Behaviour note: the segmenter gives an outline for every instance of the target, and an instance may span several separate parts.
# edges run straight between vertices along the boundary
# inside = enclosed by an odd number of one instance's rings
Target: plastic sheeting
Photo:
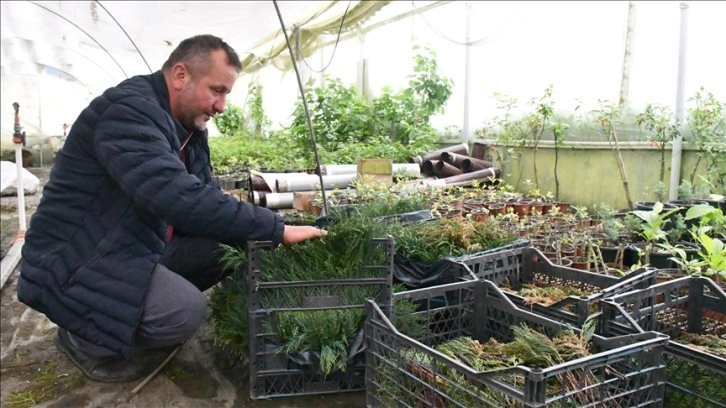
[[[2,33],[1,61],[2,83],[2,117],[0,124],[4,148],[12,132],[12,103],[18,101],[21,106],[21,123],[31,140],[38,135],[61,135],[64,123],[71,123],[91,99],[125,78],[158,70],[171,52],[181,40],[197,34],[208,33],[220,36],[236,50],[244,62],[246,72],[258,69],[269,61],[270,52],[274,57],[284,51],[285,43],[273,1],[181,1],[177,2],[147,1],[2,1],[1,5]],[[353,27],[389,2],[278,1],[280,12],[287,27],[299,27],[305,54],[310,54],[314,48],[315,35],[327,32],[334,27],[348,8],[347,28]],[[290,54],[284,53],[277,59],[280,64]]]
[[[298,65],[305,80],[323,81],[324,77],[339,78],[347,85],[357,84],[366,96],[376,96],[384,86],[406,87],[412,66],[412,45],[427,43],[435,50],[441,73],[454,80],[454,90],[444,112],[432,118],[432,124],[444,133],[449,125],[453,137],[465,120],[471,133],[497,113],[494,92],[516,97],[520,103],[513,114],[520,113],[552,83],[558,114],[583,120],[598,100],[617,100],[620,91],[628,2],[574,2],[462,1],[440,2],[280,1],[280,8],[291,35],[297,25],[304,57]],[[71,123],[91,98],[126,76],[149,72],[142,54],[152,69],[160,66],[178,40],[204,31],[221,36],[238,50],[250,69],[266,61],[268,66],[240,79],[228,100],[240,106],[245,103],[248,82],[258,82],[264,89],[264,110],[276,129],[287,124],[299,92],[293,74],[279,71],[290,66],[272,1],[210,2],[2,1],[0,16],[2,20],[2,141],[12,135],[12,101],[21,103],[21,120],[31,144],[38,135],[61,135],[63,123]],[[680,2],[638,2],[629,91],[630,106],[636,109],[649,102],[675,104]],[[688,62],[684,89],[687,99],[702,85],[721,99],[726,95],[726,58],[721,50],[726,28],[722,23],[726,2],[689,2]],[[465,41],[470,42],[470,79],[465,81]],[[342,15],[348,10],[339,44],[336,34]],[[41,6],[57,11],[91,36]],[[122,25],[133,44],[103,7]],[[328,46],[311,55],[322,40]],[[100,48],[91,38],[95,38],[109,53]],[[467,36],[467,14],[471,23]],[[465,105],[470,115],[464,117]]]
[[[0,161],[0,178],[0,195],[17,195],[17,183],[18,177],[17,168],[17,164],[9,161]],[[23,189],[26,195],[30,195],[35,194],[38,190],[40,182],[38,178],[23,167],[22,172]]]

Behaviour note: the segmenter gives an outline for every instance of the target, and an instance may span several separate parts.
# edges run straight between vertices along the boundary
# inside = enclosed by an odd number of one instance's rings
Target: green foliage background
[[[369,102],[354,86],[345,86],[339,78],[331,78],[319,86],[308,85],[304,92],[321,161],[328,164],[351,164],[362,158],[387,158],[399,163],[406,163],[409,158],[433,150],[437,134],[428,121],[434,114],[441,113],[453,90],[453,81],[440,74],[434,52],[428,47],[414,47],[418,51],[413,60],[413,72],[409,77],[409,87],[395,91],[388,87],[383,89],[380,96]],[[234,173],[244,168],[291,169],[315,168],[312,144],[301,98],[296,102],[292,115],[293,119],[289,128],[274,131],[270,130],[270,123],[262,108],[262,88],[251,82],[248,101],[245,108],[231,105],[223,113],[214,117],[213,121],[224,137],[210,138],[212,164],[217,174]]]

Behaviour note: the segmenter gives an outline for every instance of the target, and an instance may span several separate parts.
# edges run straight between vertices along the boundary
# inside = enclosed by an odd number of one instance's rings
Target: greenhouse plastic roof
[[[625,89],[629,108],[636,111],[652,101],[676,109],[690,106],[688,100],[702,86],[721,100],[726,92],[726,59],[720,50],[726,34],[722,16],[726,14],[726,2],[642,2],[418,1],[279,1],[279,6],[294,47],[298,44],[303,58],[295,58],[304,83],[322,83],[328,78],[339,78],[344,84],[357,86],[365,97],[377,96],[386,86],[394,89],[407,86],[417,45],[431,45],[440,73],[453,81],[453,92],[444,112],[432,117],[432,125],[444,135],[460,133],[466,140],[476,136],[478,129],[500,112],[495,95],[506,95],[520,101],[515,114],[524,114],[533,98],[549,85],[554,87],[559,115],[581,119],[601,101],[617,101]],[[127,77],[157,69],[180,40],[201,32],[219,35],[232,45],[243,59],[244,72],[227,101],[243,107],[249,98],[248,85],[254,83],[264,90],[264,111],[275,128],[287,126],[300,92],[272,1],[102,2],[82,1],[0,1],[2,83],[0,120],[2,148],[12,147],[13,101],[21,104],[20,118],[31,149],[39,149],[39,139],[50,138],[51,148],[59,147],[63,132],[94,97]],[[632,11],[633,44],[624,52]],[[627,132],[638,140],[645,136],[634,127]],[[210,135],[216,130],[210,122]]]
[[[15,88],[26,88],[3,97],[2,135],[4,140],[12,131],[12,98],[20,100],[22,121],[24,101],[29,100],[42,75],[64,79],[74,85],[71,89],[96,94],[128,77],[158,70],[171,52],[183,39],[202,33],[214,34],[222,38],[236,50],[243,61],[245,73],[258,68],[269,61],[270,52],[281,61],[289,56],[274,3],[270,1],[150,1],[1,1],[2,43],[0,59],[3,81],[15,78]],[[347,10],[346,29],[358,24],[389,2],[333,1],[278,1],[280,12],[287,27],[302,26],[301,36],[306,42],[304,52],[308,54],[313,51],[316,34],[338,29],[339,20]]]

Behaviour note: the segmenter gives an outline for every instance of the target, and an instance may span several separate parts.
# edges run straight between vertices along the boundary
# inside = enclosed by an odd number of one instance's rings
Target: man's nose
[[[213,108],[216,112],[217,113],[223,113],[225,109],[226,101],[226,96],[222,96],[216,100],[213,106]]]

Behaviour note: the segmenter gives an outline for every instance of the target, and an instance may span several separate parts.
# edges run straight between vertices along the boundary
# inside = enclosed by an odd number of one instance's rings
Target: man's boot
[[[54,342],[59,349],[70,358],[73,363],[90,379],[94,381],[114,383],[134,381],[148,375],[162,363],[171,352],[166,350],[161,351],[141,351],[133,354],[131,359],[127,360],[120,357],[95,357],[84,352],[81,342],[76,340],[64,329],[59,327]]]

